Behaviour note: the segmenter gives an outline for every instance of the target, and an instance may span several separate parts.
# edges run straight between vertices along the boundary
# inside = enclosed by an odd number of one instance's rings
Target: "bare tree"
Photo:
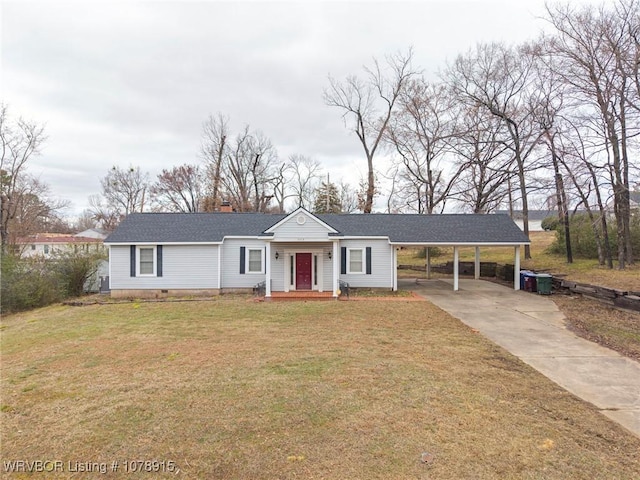
[[[98,227],[98,225],[91,210],[85,208],[77,218],[72,224],[72,228],[76,233],[81,232],[85,230],[93,229]]]
[[[342,208],[342,213],[353,213],[358,211],[358,203],[357,194],[351,186],[342,179],[338,185],[338,190],[339,202]]]
[[[14,192],[13,196],[14,202],[12,211],[13,215],[10,223],[11,227],[7,244],[14,245],[18,238],[42,232],[55,232],[64,233],[69,229],[59,213],[68,206],[69,202],[54,199],[50,194],[49,186],[34,176],[27,174],[23,171],[14,185]]]
[[[150,185],[148,173],[141,172],[140,168],[131,166],[125,169],[114,166],[109,171],[106,176],[101,179],[102,195],[89,197],[90,207],[96,221],[100,223],[105,230],[112,230],[127,214],[144,211],[147,204]]]
[[[209,211],[218,211],[222,200],[221,195],[223,165],[226,158],[229,154],[229,118],[219,113],[216,116],[210,115],[203,125],[201,149],[201,154],[205,162],[207,174],[209,179],[208,187]]]
[[[292,191],[292,197],[295,199],[296,207],[303,207],[307,209],[311,209],[314,201],[314,193],[321,177],[321,163],[305,155],[295,154],[290,156],[289,161],[291,177],[289,181],[290,187]]]
[[[417,203],[417,212],[431,214],[438,209],[442,211],[461,172],[461,168],[457,168],[449,162],[447,157],[450,152],[450,139],[456,135],[456,117],[452,115],[454,104],[453,97],[444,85],[430,84],[420,78],[409,82],[400,96],[398,112],[390,122],[386,137],[398,156],[401,168],[399,177],[409,182],[407,201]]]
[[[457,190],[451,194],[462,203],[464,208],[474,213],[489,213],[497,209],[508,195],[507,185],[513,174],[510,166],[512,162],[511,156],[507,155],[507,148],[501,140],[503,133],[500,121],[480,107],[461,104],[456,107],[455,112],[458,116],[458,132],[450,141],[450,146],[460,173],[457,183]]]
[[[613,269],[613,260],[609,238],[606,206],[602,192],[602,175],[606,170],[605,165],[598,165],[596,159],[601,153],[588,144],[588,128],[573,123],[568,119],[562,118],[559,128],[561,132],[557,139],[558,141],[555,147],[558,151],[558,160],[574,188],[579,201],[578,205],[585,209],[592,225],[600,265],[606,265]]]
[[[386,64],[382,67],[375,57],[372,68],[365,67],[365,79],[350,76],[341,82],[329,76],[330,86],[324,92],[325,103],[329,106],[338,107],[343,113],[343,117],[347,126],[355,132],[363,148],[367,162],[367,185],[363,205],[363,213],[371,213],[376,189],[375,185],[374,158],[382,143],[383,138],[390,120],[395,111],[396,103],[406,84],[416,73],[411,64],[413,53],[410,48],[407,53],[398,53],[386,57]]]
[[[459,56],[447,72],[447,78],[454,91],[471,105],[482,107],[501,121],[507,134],[503,141],[510,149],[519,185],[525,234],[529,235],[528,214],[528,172],[531,155],[538,144],[542,132],[535,120],[531,108],[532,102],[531,97],[537,94],[531,83],[531,73],[535,57],[522,47],[516,49],[497,43],[490,44],[478,44],[476,49],[463,56]],[[525,258],[531,258],[530,245],[525,245]]]
[[[291,167],[290,163],[281,163],[279,167],[278,167],[274,176],[273,185],[273,194],[276,205],[276,213],[285,213],[285,202],[291,195],[289,187],[288,189],[288,184]]]
[[[0,159],[0,199],[1,203],[0,228],[0,235],[2,250],[4,252],[9,240],[12,226],[17,215],[22,201],[21,197],[30,183],[25,177],[25,171],[30,158],[40,153],[40,147],[45,140],[44,127],[36,123],[19,118],[16,122],[9,119],[7,106],[3,104],[0,107],[0,140],[1,144]]]
[[[236,211],[241,212],[251,211],[260,212],[266,212],[273,195],[273,184],[277,181],[278,175],[276,165],[277,153],[270,140],[260,132],[251,132],[247,125],[242,132],[238,134],[223,165],[223,172],[222,183],[228,196]]]
[[[93,220],[94,220],[99,227],[108,232],[113,232],[123,218],[123,216],[121,212],[108,205],[104,200],[101,195],[97,194],[88,196],[89,207],[89,211]]]
[[[613,8],[603,5],[599,7],[587,6],[576,8],[570,5],[547,6],[548,20],[555,29],[554,35],[547,39],[548,52],[558,61],[555,72],[563,81],[579,115],[591,117],[593,132],[601,131],[601,143],[605,146],[613,195],[613,208],[617,224],[618,268],[624,268],[625,264],[633,262],[630,227],[630,166],[629,143],[633,137],[639,133],[638,110],[633,107],[637,104],[638,92],[637,85],[638,33],[640,26],[637,1],[619,1]]]
[[[163,169],[162,173],[158,175],[156,183],[151,186],[150,192],[154,197],[154,202],[160,209],[173,212],[192,213],[200,211],[201,204],[203,197],[203,185],[201,172],[197,166],[185,164],[177,167],[174,167],[170,170]]]

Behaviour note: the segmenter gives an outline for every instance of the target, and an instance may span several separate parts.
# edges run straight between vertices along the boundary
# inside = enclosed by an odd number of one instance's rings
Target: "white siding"
[[[285,279],[284,275],[285,261],[285,256],[281,247],[278,251],[278,245],[272,243],[271,248],[271,269],[272,287],[272,291],[285,291],[284,285]],[[276,251],[279,253],[279,257],[276,261],[275,256]],[[287,274],[287,279],[289,276]]]
[[[265,248],[265,242],[257,239],[226,239],[222,246],[222,257],[221,261],[222,265],[221,271],[222,281],[222,288],[250,288],[265,280],[265,274],[251,273],[240,274],[240,247],[253,248]],[[263,272],[265,267],[263,264]],[[248,250],[246,254],[248,257]]]
[[[393,247],[389,244],[387,240],[363,239],[361,240],[342,240],[339,247],[354,248],[362,248],[371,247],[371,274],[362,273],[354,274],[340,274],[339,279],[348,282],[351,287],[393,288],[392,266],[393,260]],[[363,269],[366,273],[366,258],[363,256]]]
[[[130,246],[111,246],[110,264],[110,289],[212,289],[219,288],[217,279],[218,245],[163,245],[163,277],[130,277]]]
[[[324,225],[320,224],[317,220],[302,212],[297,213],[289,218],[275,229],[273,237],[274,240],[310,241],[321,240],[327,240],[329,231]],[[298,224],[298,217],[306,219],[304,224]]]

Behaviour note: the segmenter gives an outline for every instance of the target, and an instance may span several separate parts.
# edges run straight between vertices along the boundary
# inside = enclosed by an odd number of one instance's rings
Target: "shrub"
[[[81,253],[77,254],[59,254],[55,259],[47,260],[41,257],[21,258],[16,255],[7,254],[3,255],[1,269],[1,281],[0,312],[5,313],[21,311],[41,307],[58,302],[68,297],[81,295],[85,289],[85,285],[95,277],[99,263],[106,257],[93,253]]]
[[[442,252],[440,248],[436,247],[429,247],[430,257],[433,258],[438,257],[442,255]],[[426,259],[426,250],[425,248],[422,248],[418,249],[416,254],[416,258],[419,258]]]
[[[549,217],[544,218],[541,223],[541,227],[542,227],[544,231],[550,231],[557,230],[560,225],[559,226],[560,223],[558,217],[553,216],[549,216]]]
[[[575,257],[587,258],[594,259],[598,258],[597,253],[597,245],[591,221],[587,214],[577,214],[570,218],[570,229],[572,252]],[[559,222],[556,228],[556,239],[550,246],[548,250],[551,253],[562,254],[566,253],[565,235],[564,228]],[[636,256],[640,253],[640,215],[634,214],[631,218],[631,228],[632,248]],[[617,231],[614,219],[610,218],[608,224],[608,231],[611,249],[615,258],[617,248]]]
[[[59,253],[52,264],[60,280],[60,286],[67,297],[81,296],[86,290],[86,286],[95,281],[99,264],[106,256],[94,253]]]
[[[58,280],[58,276],[42,258],[21,259],[14,255],[7,254],[2,257],[2,269],[0,308],[3,313],[19,311],[45,306],[61,300],[63,296]]]

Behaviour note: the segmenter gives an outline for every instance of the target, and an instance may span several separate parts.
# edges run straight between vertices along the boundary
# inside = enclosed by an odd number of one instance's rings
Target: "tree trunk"
[[[375,177],[373,167],[373,158],[370,154],[367,159],[368,163],[368,169],[367,186],[365,203],[363,213],[367,214],[372,212],[374,195],[375,193]]]
[[[216,162],[214,170],[213,187],[212,196],[213,194],[213,211],[218,211],[220,206],[220,198],[221,168],[223,159],[224,147],[225,149],[226,136],[222,135],[221,140],[217,154]]]
[[[570,232],[570,227],[567,200],[562,176],[560,172],[557,154],[553,137],[547,130],[546,134],[549,141],[549,146],[551,153],[554,172],[556,191],[556,201],[559,219],[564,228],[567,263],[573,263]]]

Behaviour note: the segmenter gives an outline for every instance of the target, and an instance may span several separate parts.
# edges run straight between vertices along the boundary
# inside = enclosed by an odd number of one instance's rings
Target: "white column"
[[[480,247],[476,246],[475,249],[475,258],[474,273],[474,277],[476,281],[480,278]]]
[[[291,264],[290,253],[285,252],[283,253],[284,269],[284,280],[283,278],[284,290],[286,292],[290,292],[290,286]]]
[[[426,278],[429,279],[431,278],[431,273],[430,254],[430,248],[428,247],[426,247]]]
[[[323,275],[324,267],[323,269],[325,258],[324,251],[319,251],[319,252],[312,254],[312,259],[317,256],[317,287],[319,292],[323,292]],[[315,265],[315,261],[311,266]]]
[[[221,244],[217,245],[218,249],[217,268],[218,288],[219,289],[221,289],[221,268],[222,252],[223,245]]]
[[[392,249],[392,289],[393,291],[397,291],[398,287],[397,280],[397,251],[396,247],[392,245],[391,247]]]
[[[265,260],[266,287],[265,292],[265,297],[271,297],[271,242],[267,241],[266,243]]]
[[[519,245],[515,247],[514,271],[514,290],[520,290],[520,247]]]
[[[333,297],[338,297],[337,292],[339,288],[339,279],[340,265],[338,241],[334,239],[333,244],[332,258],[333,262]]]
[[[459,289],[459,247],[455,246],[454,247],[454,291],[458,291]]]

